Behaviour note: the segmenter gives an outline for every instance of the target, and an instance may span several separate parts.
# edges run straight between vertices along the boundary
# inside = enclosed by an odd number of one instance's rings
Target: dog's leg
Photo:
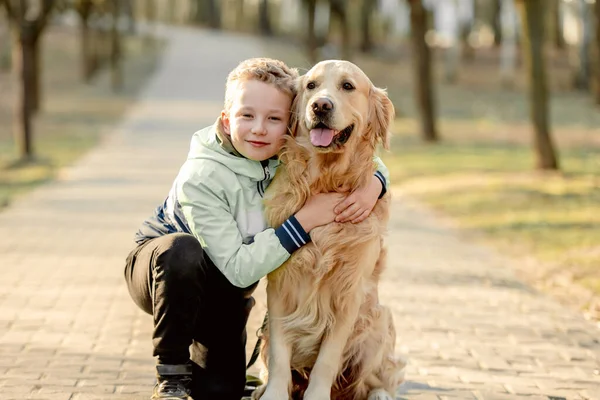
[[[282,305],[277,298],[277,294],[270,290],[268,284],[267,289],[267,297],[269,332],[268,379],[266,387],[260,399],[263,400],[282,400],[289,399],[289,394],[292,380],[291,373],[291,346],[287,341],[281,322],[284,313]]]
[[[329,400],[332,386],[340,371],[344,349],[350,336],[358,314],[360,307],[361,296],[355,295],[356,298],[348,301],[348,305],[347,312],[336,321],[323,341],[315,364],[311,372],[309,380],[309,384],[304,396],[304,400]]]
[[[380,389],[375,389],[370,392],[368,396],[368,400],[394,400],[394,397],[389,394],[385,389],[379,388]]]
[[[362,282],[354,282],[357,286],[347,291],[347,297],[343,301],[344,307],[336,312],[336,318],[322,342],[316,362],[310,374],[309,384],[304,396],[304,400],[329,400],[332,387],[339,374],[342,367],[344,350],[353,331],[360,309],[361,305],[365,298],[364,290],[360,286]],[[355,261],[356,265],[345,264],[341,268],[359,268],[365,271],[365,277],[371,274],[380,255],[381,249],[380,240],[368,244],[360,251],[361,257]]]

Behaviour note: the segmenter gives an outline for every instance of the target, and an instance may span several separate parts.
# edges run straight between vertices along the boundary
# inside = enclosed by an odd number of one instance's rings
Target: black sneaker
[[[191,394],[192,371],[190,365],[173,365],[159,364],[157,367],[157,383],[154,388],[151,400],[193,400],[190,394]]]

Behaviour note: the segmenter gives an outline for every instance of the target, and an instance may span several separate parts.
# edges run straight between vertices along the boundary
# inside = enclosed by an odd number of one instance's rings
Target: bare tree
[[[3,0],[4,5],[8,16],[15,40],[13,62],[19,81],[19,90],[17,90],[15,128],[15,135],[20,161],[26,162],[33,160],[32,131],[31,118],[36,104],[39,100],[39,91],[35,85],[39,85],[38,72],[39,55],[38,48],[39,40],[46,26],[54,4],[54,0],[44,0],[36,16],[32,17],[28,2],[21,0]]]
[[[528,80],[531,119],[534,127],[534,147],[536,159],[536,169],[555,170],[559,168],[558,161],[550,132],[548,112],[548,94],[545,62],[543,54],[544,38],[544,0],[516,0],[520,10],[523,33],[522,37],[524,57]]]
[[[414,80],[415,84],[415,93],[417,101],[417,107],[419,111],[421,120],[421,128],[423,140],[427,142],[433,142],[439,140],[438,134],[436,128],[434,104],[434,96],[431,61],[431,51],[425,40],[425,36],[427,29],[427,14],[422,2],[422,0],[408,0],[410,7],[411,32],[413,53]]]

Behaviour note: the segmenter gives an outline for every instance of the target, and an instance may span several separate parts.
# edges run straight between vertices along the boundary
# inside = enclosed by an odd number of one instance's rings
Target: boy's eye
[[[242,116],[245,118],[250,118],[253,116],[250,114],[243,114]]]
[[[306,87],[308,90],[312,90],[315,89],[316,85],[316,83],[311,81],[310,83],[309,81]]]

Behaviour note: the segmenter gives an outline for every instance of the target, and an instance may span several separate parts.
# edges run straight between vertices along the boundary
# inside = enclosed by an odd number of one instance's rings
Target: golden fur
[[[268,367],[268,384],[255,392],[254,397],[266,400],[278,400],[290,398],[355,400],[390,399],[403,379],[403,363],[394,355],[395,331],[391,313],[378,299],[378,282],[385,265],[386,252],[383,240],[389,214],[389,195],[385,195],[377,204],[367,219],[359,223],[333,223],[313,229],[310,234],[312,241],[295,252],[282,267],[269,274],[267,289],[269,324],[264,333],[263,359]],[[280,155],[282,163],[267,193],[266,213],[270,226],[277,226],[300,209],[310,195],[325,192],[350,192],[368,183],[376,170],[373,158],[377,144],[388,147],[388,127],[395,111],[384,90],[375,87],[364,73],[354,64],[344,61],[325,61],[316,65],[299,80],[299,91],[293,107],[292,136],[288,137]],[[338,132],[331,145],[325,148],[313,145],[309,136],[310,129],[315,125],[314,101],[327,98],[334,107],[326,119],[327,125]],[[355,127],[345,143],[341,143],[340,132],[351,125]]]

